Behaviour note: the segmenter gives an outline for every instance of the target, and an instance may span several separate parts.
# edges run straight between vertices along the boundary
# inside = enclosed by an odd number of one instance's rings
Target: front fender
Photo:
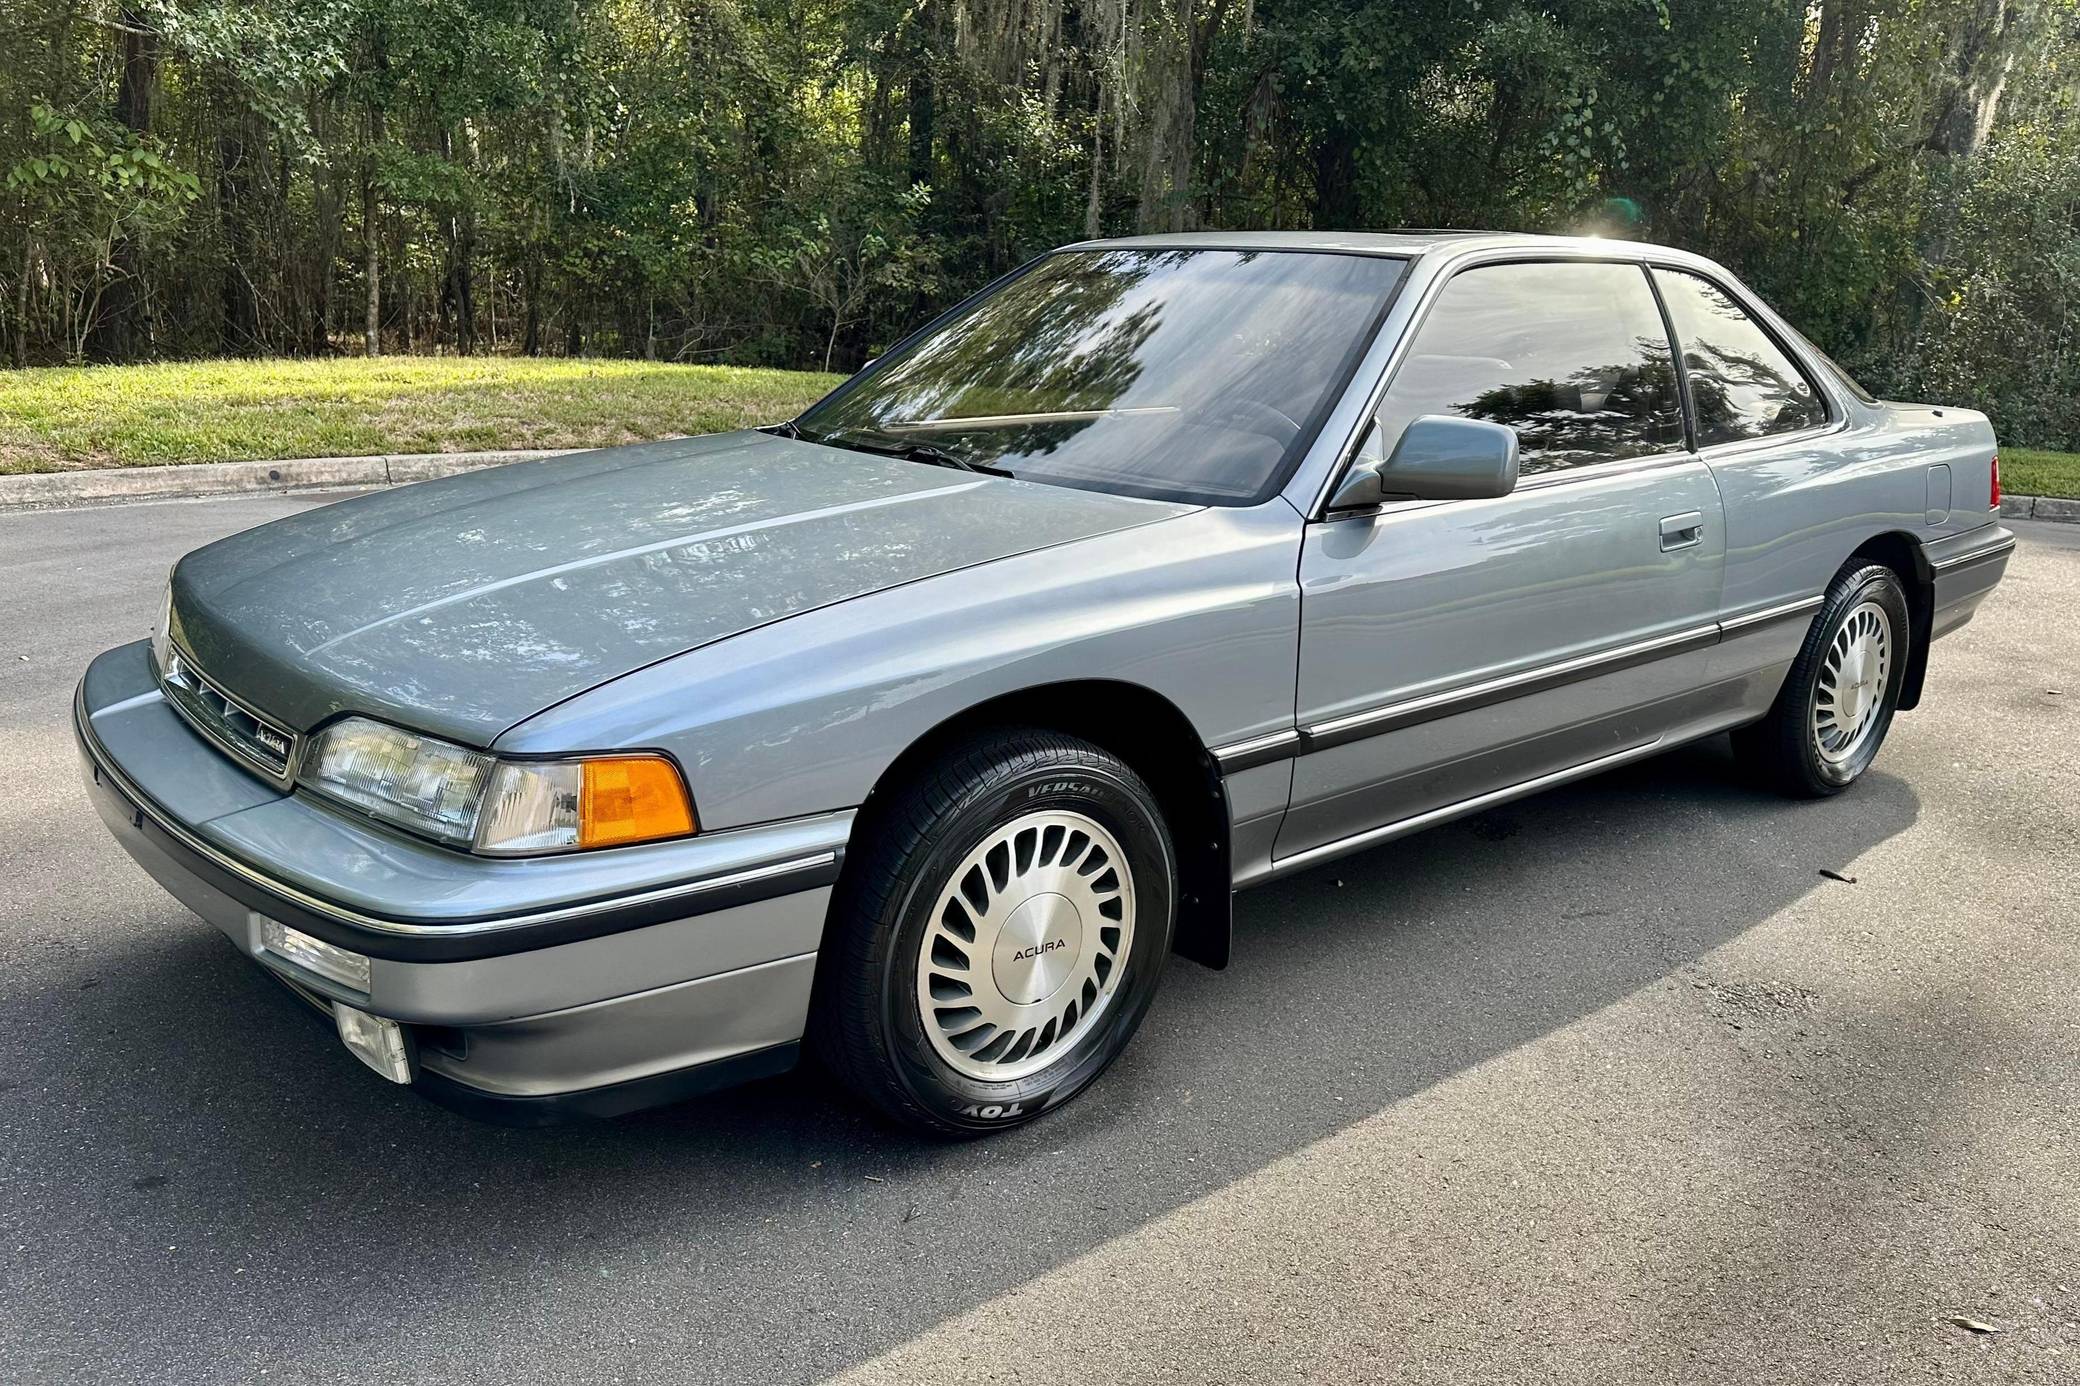
[[[904,749],[964,710],[1013,693],[1057,683],[1105,679],[1142,686],[1176,704],[1208,747],[1292,726],[1299,612],[1296,563],[1302,521],[1281,499],[1248,509],[1206,509],[1140,528],[1043,549],[875,593],[764,626],[626,675],[523,722],[498,739],[497,750],[513,753],[638,746],[666,748],[687,768],[701,824],[722,828],[857,806]],[[1272,808],[1236,804],[1236,819]]]

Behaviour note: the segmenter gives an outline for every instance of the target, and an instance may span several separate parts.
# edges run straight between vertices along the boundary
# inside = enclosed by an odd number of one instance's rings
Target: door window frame
[[[1662,304],[1664,320],[1676,359],[1686,421],[1686,434],[1696,455],[1703,458],[1729,456],[1829,434],[1846,426],[1848,412],[1834,393],[1823,385],[1820,374],[1773,320],[1774,315],[1720,277],[1701,268],[1650,255],[1642,262],[1658,302]],[[1826,417],[1821,423],[1801,429],[1697,447],[1696,413],[1681,342],[1653,271],[1694,276],[1724,295],[1800,374],[1821,404]]]
[[[1424,285],[1410,316],[1376,378],[1367,389],[1356,427],[1347,437],[1305,514],[1308,523],[1334,522],[1326,513],[1327,501],[1360,452],[1390,386],[1448,284],[1462,274],[1499,265],[1551,263],[1601,263],[1625,265],[1639,270],[1656,304],[1677,372],[1683,421],[1683,443],[1679,450],[1563,469],[1522,478],[1511,494],[1673,466],[1685,461],[1736,455],[1818,437],[1847,428],[1850,412],[1837,392],[1822,382],[1811,364],[1789,340],[1774,312],[1728,280],[1723,271],[1645,247],[1630,255],[1585,247],[1509,246],[1452,256],[1449,263]],[[1723,293],[1753,321],[1813,386],[1829,417],[1825,423],[1798,431],[1695,448],[1696,431],[1687,373],[1671,318],[1651,270],[1655,268],[1696,275]],[[1435,506],[1478,503],[1461,500],[1390,501],[1368,515],[1334,517],[1334,521],[1376,517]],[[1421,268],[1420,257],[1403,276],[1401,289]]]

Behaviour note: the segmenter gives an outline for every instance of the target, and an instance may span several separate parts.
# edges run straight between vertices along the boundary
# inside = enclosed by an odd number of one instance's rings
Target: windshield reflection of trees
[[[1558,380],[1542,378],[1491,387],[1467,402],[1452,406],[1452,413],[1505,425],[1519,434],[1521,474],[1529,475],[1594,463],[1677,450],[1683,445],[1675,370],[1664,345],[1645,337],[1637,339],[1640,359],[1600,366],[1585,366]]]
[[[1143,375],[1142,349],[1161,326],[1164,304],[1153,300],[1122,312],[1128,292],[1187,259],[1183,251],[1157,254],[1113,252],[1057,257],[982,305],[968,318],[921,346],[862,394],[858,418],[842,403],[831,421],[839,427],[888,428],[911,421],[975,416],[1111,409]],[[931,440],[960,437],[967,453],[1012,456],[1049,452],[1091,425],[1092,419],[930,432]]]

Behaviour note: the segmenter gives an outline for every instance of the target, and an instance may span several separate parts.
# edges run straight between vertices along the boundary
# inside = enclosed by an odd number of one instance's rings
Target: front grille
[[[247,708],[195,668],[186,652],[175,647],[160,674],[162,687],[171,705],[202,734],[237,759],[279,784],[288,784],[298,743],[295,734]]]

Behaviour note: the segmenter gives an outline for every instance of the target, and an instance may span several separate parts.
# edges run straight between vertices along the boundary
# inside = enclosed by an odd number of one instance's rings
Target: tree
[[[1467,225],[1649,236],[1720,257],[1879,389],[1987,400],[2006,436],[2054,445],[2078,440],[2065,303],[2080,241],[2073,160],[2080,23],[2073,0],[1584,0],[392,0],[48,0],[0,8],[0,298],[13,360],[128,359],[237,351],[560,351],[807,366],[856,363],[944,304],[1048,248],[1080,237],[1193,227]]]

